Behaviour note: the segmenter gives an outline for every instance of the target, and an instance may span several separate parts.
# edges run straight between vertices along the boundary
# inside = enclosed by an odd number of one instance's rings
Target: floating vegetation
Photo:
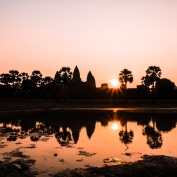
[[[82,155],[85,156],[90,157],[96,154],[97,153],[92,153],[84,151],[85,150],[80,150],[78,155]]]
[[[125,161],[122,160],[122,159],[110,157],[109,158],[103,159],[103,161],[105,164],[106,165],[116,165],[124,163]]]
[[[82,158],[80,159],[75,160],[78,162],[82,162],[84,160]]]
[[[65,162],[65,160],[63,159],[59,159],[59,162]]]

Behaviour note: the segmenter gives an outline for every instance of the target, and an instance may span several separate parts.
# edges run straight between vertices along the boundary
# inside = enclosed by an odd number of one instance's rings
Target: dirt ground
[[[169,177],[176,177],[177,175],[177,169],[176,167],[177,163],[177,159],[175,158],[164,156],[152,156],[144,155],[142,160],[132,163],[125,163],[118,165],[108,166],[110,165],[101,168],[95,167],[96,168],[80,169],[75,169],[70,171],[66,170],[57,174],[53,175],[53,177],[65,176],[68,177],[81,177],[79,176],[88,177],[96,176],[101,177]]]
[[[100,177],[176,177],[177,175],[177,158],[165,156],[152,156],[144,155],[141,160],[131,163],[133,162],[124,162],[118,165],[111,165],[111,166],[108,164],[103,167],[90,167],[85,169],[79,168],[78,168],[71,170],[67,169],[63,171],[61,171],[56,174],[46,174],[50,177],[50,176],[55,177],[95,177],[93,176]],[[30,167],[35,163],[33,160],[26,159],[28,160],[22,159],[21,160],[17,160],[9,163],[0,161],[0,177],[33,177],[38,175],[39,173]]]

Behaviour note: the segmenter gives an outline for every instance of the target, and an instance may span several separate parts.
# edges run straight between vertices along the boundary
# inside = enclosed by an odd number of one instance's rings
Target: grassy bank
[[[65,100],[67,101],[59,100],[52,100],[32,99],[5,99],[0,98],[0,111],[22,110],[37,109],[43,109],[64,108],[125,108],[138,107],[143,108],[141,107],[150,108],[173,108],[177,107],[177,100],[155,100],[155,102],[153,105],[152,100],[128,100],[128,101],[112,99],[112,100],[105,99],[101,99],[97,100],[96,99],[84,100]]]

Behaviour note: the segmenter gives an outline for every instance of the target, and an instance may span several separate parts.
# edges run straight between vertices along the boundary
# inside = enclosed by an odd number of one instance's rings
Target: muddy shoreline
[[[81,176],[90,177],[94,176],[105,177],[123,177],[121,176],[131,177],[136,176],[136,177],[140,176],[147,177],[151,176],[152,177],[157,177],[168,176],[172,177],[177,176],[177,171],[176,167],[177,163],[177,159],[172,157],[166,156],[151,156],[145,155],[141,158],[144,160],[140,160],[136,162],[130,163],[124,163],[119,165],[109,166],[101,167],[103,168],[95,167],[86,169],[82,169],[66,170],[58,173],[54,175],[51,176],[56,177],[62,176],[73,177],[77,177]]]
[[[173,177],[177,176],[177,158],[173,157],[165,156],[153,156],[146,155],[142,156],[142,160],[135,162],[123,162],[118,165],[110,165],[108,164],[102,167],[95,167],[83,168],[67,169],[59,172],[55,174],[49,174],[45,171],[45,176],[60,177],[91,177],[95,176],[104,177],[126,177],[141,176],[146,177],[150,176],[155,177],[163,177],[168,176]],[[33,168],[35,161],[31,159],[22,159],[23,158],[7,163],[6,161],[4,162],[0,161],[0,177],[9,177],[13,176],[20,177],[26,176],[24,177],[32,177],[37,176],[42,172],[40,172]]]

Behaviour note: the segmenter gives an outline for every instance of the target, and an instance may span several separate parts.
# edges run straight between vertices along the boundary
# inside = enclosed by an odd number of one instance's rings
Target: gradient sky
[[[54,77],[55,73],[64,66],[68,66],[73,70],[77,64],[83,81],[86,81],[87,74],[90,70],[94,76],[98,87],[103,83],[108,83],[109,80],[118,77],[120,71],[126,68],[132,71],[134,78],[134,82],[127,87],[136,87],[136,85],[141,83],[141,77],[145,75],[145,71],[149,66],[154,65],[159,66],[162,71],[162,78],[168,78],[177,85],[177,0],[82,0],[32,0],[28,1],[20,0],[0,0],[0,73],[7,73],[13,69],[31,74],[33,70],[40,70],[44,76],[49,76]]]

